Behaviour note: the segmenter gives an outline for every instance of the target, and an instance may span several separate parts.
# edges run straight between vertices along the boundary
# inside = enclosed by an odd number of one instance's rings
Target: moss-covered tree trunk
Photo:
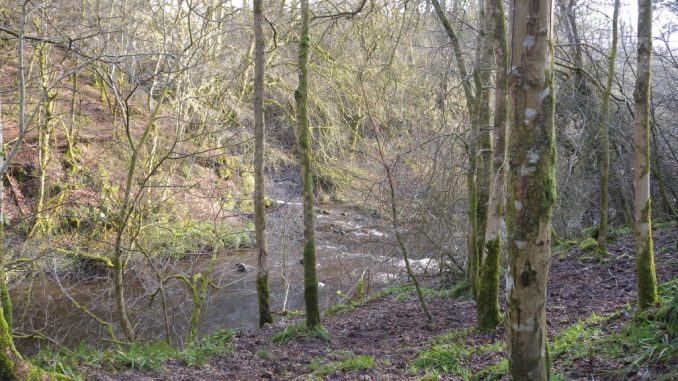
[[[11,161],[11,156],[5,151],[4,134],[4,127],[1,103],[0,104],[0,291],[1,295],[0,310],[0,380],[49,379],[49,376],[39,370],[32,367],[22,357],[16,349],[13,340],[11,327],[12,313],[11,299],[10,299],[4,270],[6,255],[4,233],[5,218],[4,199],[4,186],[3,181],[5,172]],[[26,22],[28,1],[22,1],[20,23],[18,37],[18,47],[17,52],[19,95],[18,93],[19,113],[18,118],[19,136],[13,143],[12,150],[15,154],[21,144],[26,131],[25,115],[26,97],[26,89],[24,59],[24,34]]]
[[[620,0],[615,0],[612,24],[612,45],[609,58],[608,67],[608,75],[605,90],[603,95],[600,125],[600,145],[599,149],[600,179],[601,184],[600,191],[599,220],[598,239],[598,250],[601,254],[607,251],[608,210],[609,166],[609,102],[614,75],[618,38],[618,21]]]
[[[501,254],[501,224],[503,213],[504,186],[505,134],[507,121],[508,65],[508,48],[506,38],[506,32],[505,13],[503,0],[491,0],[488,5],[491,17],[492,36],[496,61],[496,70],[493,131],[492,174],[487,213],[487,222],[484,238],[483,253],[480,271],[480,282],[477,303],[477,318],[479,329],[491,329],[498,325],[501,319],[499,303],[499,274]]]
[[[468,75],[458,37],[439,0],[431,0],[437,15],[451,42],[458,72],[462,79],[462,86],[468,111],[471,118],[471,133],[466,148],[469,161],[466,177],[467,193],[468,200],[467,205],[467,247],[466,276],[472,291],[473,297],[477,297],[480,260],[478,246],[483,243],[478,241],[478,183],[476,177],[478,173],[478,154],[479,110],[482,103],[481,93],[482,83],[478,68],[474,69],[472,77]],[[484,225],[485,216],[482,216],[481,221]],[[479,202],[487,202],[483,197]],[[485,167],[482,161],[480,166]]]
[[[552,0],[514,0],[512,4],[511,26],[512,66],[509,76],[511,104],[508,162],[508,186],[506,212],[507,217],[509,262],[506,276],[507,332],[509,367],[509,378],[513,380],[547,380],[549,376],[546,321],[546,297],[551,241],[552,207],[556,196],[555,171],[555,145],[554,122],[555,96],[553,85]]]
[[[54,111],[57,91],[50,86],[51,79],[48,72],[49,68],[49,59],[51,47],[45,43],[39,43],[36,48],[43,100],[42,104],[41,121],[38,136],[38,187],[37,191],[38,195],[36,203],[34,224],[30,232],[30,236],[34,236],[41,237],[49,234],[51,229],[51,221],[50,217],[46,215],[45,206],[47,179],[47,168],[50,158],[50,144],[55,121]]]
[[[16,379],[16,375],[17,367],[22,365],[23,360],[15,348],[11,332],[12,309],[7,286],[4,269],[6,252],[5,250],[4,233],[5,212],[4,205],[4,183],[0,180],[0,290],[1,296],[0,311],[0,380],[11,380]],[[2,115],[2,106],[0,103],[0,147],[4,147],[4,125]],[[0,165],[4,163],[6,154],[4,148],[0,153]]]
[[[651,227],[650,170],[649,130],[651,69],[652,37],[652,0],[638,0],[638,37],[637,70],[636,84],[634,94],[635,107],[634,138],[635,164],[634,168],[635,192],[634,204],[636,269],[639,308],[643,309],[653,305],[657,300],[656,280]]]
[[[492,76],[495,61],[492,36],[493,35],[491,15],[490,0],[478,0],[479,17],[478,26],[479,33],[478,37],[477,66],[476,70],[477,74],[476,90],[477,104],[476,116],[477,120],[473,134],[477,141],[475,154],[477,158],[475,169],[476,193],[476,247],[478,262],[478,275],[482,264],[482,257],[487,220],[487,214],[490,195],[492,151],[491,140],[491,128],[490,124],[492,109],[490,104],[492,91]],[[476,286],[480,288],[480,278]],[[476,289],[476,301],[478,291]]]
[[[255,144],[254,171],[255,184],[254,199],[255,223],[255,235],[258,255],[257,260],[257,274],[256,281],[258,297],[259,321],[260,327],[273,322],[270,304],[268,276],[267,243],[265,231],[265,205],[264,168],[265,132],[264,103],[263,99],[264,91],[264,56],[263,13],[263,0],[254,0],[253,9],[255,40],[254,104],[255,126],[254,124]]]
[[[298,87],[295,92],[297,124],[298,147],[301,164],[303,193],[304,241],[303,255],[304,263],[304,296],[306,308],[306,324],[309,329],[313,329],[320,324],[320,317],[317,279],[316,274],[316,262],[314,228],[314,218],[313,205],[314,201],[313,184],[313,175],[311,165],[311,137],[307,112],[308,92],[308,67],[310,40],[309,31],[309,5],[308,0],[301,0],[301,28],[299,36],[298,64],[299,80]]]

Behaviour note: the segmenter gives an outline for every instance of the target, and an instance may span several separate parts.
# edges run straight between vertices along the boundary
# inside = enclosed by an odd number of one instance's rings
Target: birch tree
[[[607,248],[608,208],[609,203],[608,196],[609,172],[610,161],[609,154],[609,104],[615,69],[615,62],[617,53],[618,35],[618,23],[620,0],[615,0],[612,24],[612,45],[608,65],[608,75],[605,90],[603,95],[600,126],[600,144],[599,159],[601,171],[600,178],[601,184],[600,195],[598,241],[598,251],[602,253],[606,252]]]
[[[634,201],[636,270],[639,308],[644,309],[654,304],[657,300],[656,278],[653,249],[651,223],[649,135],[650,131],[649,121],[650,113],[652,37],[652,0],[638,0],[638,35],[636,83],[634,93],[635,110],[634,123],[634,148],[635,154],[634,177],[635,196]]]
[[[295,92],[297,125],[298,147],[301,164],[303,195],[304,239],[303,257],[304,265],[304,296],[306,308],[306,325],[310,330],[320,325],[320,316],[318,296],[318,288],[316,272],[316,264],[314,218],[313,205],[314,201],[313,184],[313,175],[311,165],[311,140],[307,109],[308,97],[308,68],[310,41],[309,30],[309,5],[308,0],[301,0],[300,6],[301,20],[301,27],[299,37],[298,60],[298,71],[299,77],[298,86]]]
[[[499,273],[501,254],[501,223],[503,215],[504,181],[505,168],[504,164],[506,140],[505,135],[507,121],[508,63],[508,47],[506,39],[506,30],[505,13],[503,0],[488,0],[491,21],[492,35],[496,65],[493,131],[493,144],[491,168],[491,182],[487,212],[487,221],[484,238],[483,251],[480,272],[479,294],[477,300],[477,316],[478,326],[482,329],[490,329],[498,325],[501,319],[499,303]]]
[[[509,378],[513,380],[547,380],[549,376],[546,322],[546,294],[551,246],[551,231],[552,207],[556,196],[554,119],[555,95],[553,87],[552,0],[534,0],[522,1],[514,0],[512,4],[511,25],[512,66],[509,77],[511,106],[510,139],[507,159],[509,163],[507,205],[508,251],[509,257],[506,281],[508,358],[509,362]]]
[[[264,172],[265,128],[263,95],[264,91],[264,39],[262,26],[263,22],[263,0],[254,0],[253,9],[255,40],[254,104],[254,112],[255,156],[254,160],[255,182],[254,202],[255,218],[255,236],[257,248],[257,277],[256,281],[258,297],[259,315],[259,326],[263,327],[266,323],[273,323],[271,314],[268,277],[267,244],[265,228],[265,201]]]

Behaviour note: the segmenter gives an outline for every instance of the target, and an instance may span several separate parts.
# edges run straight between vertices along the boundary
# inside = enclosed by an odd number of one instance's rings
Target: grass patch
[[[408,292],[415,289],[412,285],[395,284],[384,288],[374,293],[369,294],[362,300],[357,300],[346,303],[335,304],[327,308],[323,313],[327,316],[333,316],[351,310],[355,309],[368,303],[396,293],[401,294],[407,291]]]
[[[266,349],[258,349],[255,354],[260,358],[264,360],[268,360],[271,359],[271,351]]]
[[[142,343],[135,343],[125,347],[117,348],[98,348],[83,344],[73,349],[49,347],[41,351],[30,359],[32,363],[48,371],[63,375],[75,381],[86,380],[82,372],[84,368],[98,368],[113,371],[122,369],[149,370],[162,373],[164,363],[170,359],[178,359],[189,365],[201,365],[215,355],[223,352],[226,345],[235,335],[238,330],[224,329],[213,333],[198,342],[179,349],[164,342]]]
[[[658,309],[640,312],[630,319],[626,319],[633,311],[628,307],[609,316],[602,316],[594,314],[586,320],[575,323],[557,335],[551,348],[551,359],[567,368],[578,360],[592,356],[619,364],[623,364],[623,368],[605,376],[623,379],[641,369],[656,369],[656,379],[675,379],[678,375],[678,370],[674,369],[665,374],[661,373],[666,364],[678,358],[678,333],[676,329],[678,316],[678,276],[674,279],[659,286],[660,305]]]
[[[316,358],[307,366],[316,376],[324,377],[332,373],[339,371],[349,372],[359,370],[370,369],[374,367],[374,358],[370,355],[358,355],[360,356],[350,355],[350,356],[340,361],[331,362],[327,362],[320,358]]]
[[[201,340],[195,343],[188,345],[184,349],[177,353],[176,358],[184,362],[189,365],[202,365],[214,356],[220,353],[223,353],[228,343],[234,338],[238,331],[235,329],[221,329],[205,337]]]
[[[277,333],[271,336],[270,340],[274,343],[282,344],[303,337],[314,337],[324,341],[329,341],[330,337],[329,331],[321,325],[317,326],[313,330],[309,330],[303,322],[299,322],[288,326],[280,332]]]
[[[593,250],[597,248],[597,240],[593,238],[589,237],[580,242],[578,246],[581,251],[585,252]]]
[[[30,358],[30,362],[47,371],[63,375],[75,381],[85,381],[86,379],[81,373],[82,367],[110,368],[110,360],[111,354],[110,350],[102,350],[90,347],[84,344],[82,344],[71,350],[63,348],[59,349],[52,347],[48,347],[42,350],[34,356]]]
[[[147,370],[160,371],[164,362],[168,359],[176,355],[177,351],[175,348],[162,341],[157,343],[147,343],[133,344],[122,350],[115,350],[112,360],[115,364],[132,369],[139,370]]]
[[[472,365],[474,355],[485,356],[492,352],[497,353],[503,351],[505,345],[503,341],[498,341],[493,343],[476,346],[469,346],[463,339],[473,332],[472,328],[456,330],[447,332],[434,338],[431,347],[419,353],[415,359],[410,365],[410,369],[413,371],[425,370],[426,374],[424,378],[435,379],[439,374],[443,373],[455,375],[467,379],[471,379],[475,377],[473,373]],[[487,369],[487,373],[492,369]]]
[[[557,359],[565,354],[574,358],[582,357],[588,353],[589,349],[587,340],[594,340],[603,336],[603,332],[596,324],[606,320],[606,317],[594,313],[590,317],[583,321],[579,321],[556,335],[550,349],[551,359]]]

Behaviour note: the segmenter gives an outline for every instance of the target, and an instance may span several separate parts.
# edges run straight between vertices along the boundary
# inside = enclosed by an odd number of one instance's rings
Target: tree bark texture
[[[656,277],[653,250],[651,223],[650,174],[650,167],[649,130],[652,39],[652,0],[638,0],[638,34],[637,71],[636,84],[634,92],[635,109],[634,132],[634,149],[635,153],[634,180],[635,193],[634,202],[635,235],[636,269],[639,308],[644,309],[654,304],[657,300]]]
[[[301,164],[303,188],[304,244],[303,252],[304,266],[304,296],[306,308],[306,324],[309,329],[313,329],[320,324],[320,318],[316,269],[316,262],[314,228],[314,210],[313,175],[311,161],[311,137],[307,112],[308,92],[308,68],[310,41],[309,28],[309,5],[308,0],[301,0],[301,28],[299,38],[298,63],[299,79],[298,87],[295,92],[297,124],[298,146]]]
[[[551,231],[552,209],[556,196],[555,171],[555,145],[554,122],[555,96],[553,84],[552,0],[513,0],[511,7],[511,67],[509,75],[511,110],[508,156],[507,203],[506,207],[508,234],[508,267],[506,277],[507,322],[509,373],[510,380],[547,380],[549,376],[549,367],[546,324],[546,302],[547,282],[551,249]]]
[[[493,131],[493,142],[491,180],[487,212],[487,221],[484,238],[483,253],[481,263],[479,293],[477,301],[477,318],[479,329],[491,329],[497,326],[501,319],[499,303],[499,274],[501,254],[501,224],[504,207],[504,188],[506,131],[508,102],[508,49],[506,37],[506,31],[505,12],[503,0],[488,0],[491,21],[492,37],[496,62],[496,70]]]
[[[603,95],[600,125],[600,137],[599,160],[601,173],[600,174],[601,187],[600,192],[599,218],[598,241],[598,251],[602,253],[607,251],[608,210],[609,202],[608,198],[609,178],[609,166],[610,162],[609,155],[609,101],[614,77],[615,63],[617,51],[618,35],[618,18],[619,14],[620,0],[615,0],[612,24],[612,45],[608,65],[608,75],[605,90]]]
[[[264,56],[263,13],[263,0],[254,0],[253,7],[255,42],[254,103],[254,130],[255,140],[254,175],[255,183],[254,200],[255,222],[255,236],[258,254],[257,259],[257,277],[256,281],[258,297],[259,315],[259,326],[263,328],[265,324],[273,322],[271,313],[268,278],[267,242],[265,228],[265,189],[264,168],[265,144],[264,91]]]

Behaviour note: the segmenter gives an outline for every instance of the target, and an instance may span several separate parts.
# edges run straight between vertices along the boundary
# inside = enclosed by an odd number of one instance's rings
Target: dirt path
[[[233,352],[215,357],[209,364],[199,368],[187,367],[177,362],[167,364],[165,373],[159,374],[127,372],[113,374],[94,371],[90,379],[102,380],[301,380],[310,378],[312,372],[308,366],[314,359],[322,358],[326,361],[341,360],[348,351],[355,355],[368,354],[374,356],[374,368],[367,370],[328,373],[324,379],[357,380],[406,380],[419,378],[424,374],[407,368],[419,352],[430,346],[433,338],[451,330],[474,327],[475,321],[475,307],[473,301],[432,297],[428,300],[435,320],[433,327],[428,326],[416,299],[395,293],[368,303],[360,308],[347,311],[336,316],[325,318],[323,323],[332,336],[328,343],[316,338],[302,338],[282,344],[271,344],[270,337],[288,325],[291,321],[279,322],[264,329],[243,332],[232,342]],[[610,245],[610,259],[603,263],[581,260],[582,254],[576,248],[554,256],[551,266],[549,284],[548,327],[551,336],[579,320],[589,317],[593,313],[608,314],[635,300],[635,262],[632,256],[633,237],[624,237]],[[655,233],[656,258],[658,281],[663,282],[678,274],[678,257],[675,252],[674,240],[678,235],[678,228],[674,226]],[[469,347],[504,340],[504,330],[500,328],[495,331],[483,333],[471,331],[462,338]],[[597,372],[602,367],[615,367],[615,364],[588,364],[561,369],[556,361],[556,370],[571,379],[587,378],[592,366]],[[476,371],[500,360],[503,355],[502,351],[472,359],[472,369]],[[429,279],[424,282],[433,287],[437,280]],[[459,379],[444,374],[441,379]]]

